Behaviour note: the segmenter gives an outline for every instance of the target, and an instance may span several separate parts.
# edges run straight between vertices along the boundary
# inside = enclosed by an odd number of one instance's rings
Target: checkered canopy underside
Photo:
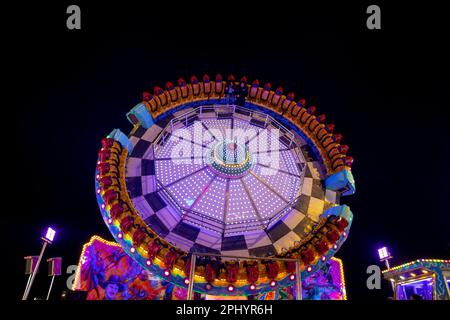
[[[214,143],[224,137],[231,127],[234,135],[239,129],[252,129],[256,136],[272,125],[254,119],[248,115],[235,113],[225,118],[218,113],[210,115],[200,114],[192,109],[186,109],[160,120],[148,129],[138,127],[133,130],[129,137],[134,147],[126,165],[127,188],[136,209],[148,226],[167,241],[184,251],[216,253],[241,256],[270,256],[281,253],[303,239],[318,221],[321,213],[339,202],[339,194],[323,187],[323,168],[309,145],[297,134],[291,143],[286,137],[292,132],[279,136],[278,165],[275,169],[264,163],[255,163],[249,173],[240,179],[229,179],[214,175],[205,162],[204,156]],[[176,149],[180,141],[192,143],[192,148]],[[187,113],[192,114],[181,121],[171,121]],[[185,131],[170,130],[170,134],[166,132],[169,125]],[[202,134],[202,140],[198,140],[197,134]],[[275,138],[269,134],[268,141]]]

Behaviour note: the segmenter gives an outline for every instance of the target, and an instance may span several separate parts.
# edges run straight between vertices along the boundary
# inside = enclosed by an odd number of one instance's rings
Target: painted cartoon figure
[[[86,247],[80,260],[80,282],[76,290],[88,291],[87,300],[162,300],[168,288],[169,283],[164,284],[163,282],[142,268],[136,261],[132,259],[121,249],[119,245],[104,242],[94,238]],[[175,290],[178,296],[182,298],[183,294]],[[170,290],[170,299],[173,293]]]
[[[115,275],[111,275],[108,279],[108,280],[100,284],[101,286],[105,291],[105,295],[102,300],[116,300],[116,298],[117,294],[123,291],[124,291],[124,287],[120,280],[120,277]]]

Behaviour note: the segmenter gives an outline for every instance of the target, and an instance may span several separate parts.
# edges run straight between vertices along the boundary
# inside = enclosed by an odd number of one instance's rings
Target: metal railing
[[[163,129],[153,143],[155,145],[159,145],[161,139],[165,143],[165,133],[170,130],[171,135],[176,125],[181,123],[185,126],[188,126],[189,120],[200,115],[209,118],[217,119],[220,114],[231,113],[234,118],[235,113],[246,112],[250,118],[258,120],[255,115],[261,120],[264,120],[265,126],[266,128],[269,124],[278,129],[283,133],[281,136],[287,136],[289,143],[289,149],[294,141],[295,134],[271,116],[263,112],[246,108],[244,107],[233,105],[217,105],[203,106],[203,105],[194,108],[191,110],[170,120],[169,124]],[[213,115],[210,115],[211,112],[204,112],[204,109],[214,111]],[[228,112],[220,112],[220,109],[224,110],[229,109]]]

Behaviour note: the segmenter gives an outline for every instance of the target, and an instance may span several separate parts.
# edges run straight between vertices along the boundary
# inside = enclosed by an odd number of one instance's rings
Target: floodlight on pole
[[[24,293],[26,292],[31,281],[31,278],[36,266],[39,256],[28,256],[24,257],[26,263],[25,266],[25,275],[28,275],[28,278],[26,286]]]
[[[384,261],[387,269],[389,270],[390,268],[389,259],[393,258],[389,250],[386,246],[385,246],[378,249],[378,254],[380,261]],[[395,295],[395,286],[393,282],[391,281],[390,281],[392,289],[394,293],[394,297]]]
[[[48,228],[45,235],[42,239],[45,241],[50,243],[51,244],[54,239],[56,232],[53,228],[49,227]]]
[[[387,269],[390,269],[389,260],[390,259],[392,258],[391,254],[386,246],[383,247],[378,249],[378,253],[380,261],[384,261],[386,265]]]
[[[30,280],[22,298],[22,300],[27,300],[38,269],[47,245],[52,243],[56,234],[56,230],[51,227],[48,227],[46,231],[42,237],[41,238],[43,241],[43,245],[38,259],[36,263],[36,267],[34,269]]]
[[[61,275],[61,266],[62,258],[60,257],[57,257],[53,258],[47,259],[48,265],[48,276],[52,277],[49,289],[47,295],[46,300],[49,300],[53,285],[55,277]]]

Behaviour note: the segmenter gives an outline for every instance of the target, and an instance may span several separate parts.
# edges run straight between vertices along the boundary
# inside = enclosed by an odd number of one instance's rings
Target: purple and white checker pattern
[[[194,131],[194,122],[189,122],[187,127],[181,122],[177,124],[192,134],[193,143],[183,139],[184,143],[191,144],[192,148],[183,148],[183,153],[173,151],[181,141],[177,131],[165,138],[164,144],[159,143],[154,149],[152,144],[173,116],[167,118],[146,130],[140,127],[134,130],[129,137],[135,148],[127,160],[126,173],[128,191],[137,210],[147,224],[163,238],[184,251],[209,252],[243,256],[270,256],[285,251],[296,242],[302,240],[317,222],[321,213],[329,207],[339,203],[339,198],[336,192],[325,190],[322,181],[322,167],[306,142],[297,135],[291,149],[281,143],[277,155],[280,159],[277,168],[272,168],[268,162],[255,163],[248,174],[240,179],[228,179],[216,175],[210,170],[204,159],[205,152],[218,141],[213,132],[226,133],[227,128],[238,134],[239,130],[254,129],[257,134],[261,134],[262,128],[251,124],[251,118],[235,113],[232,118],[213,118],[200,115],[195,119],[202,122],[201,133],[204,139],[202,143],[197,143],[199,131]],[[278,217],[272,217],[283,208],[288,208]],[[180,111],[178,115],[193,111],[189,109]]]

